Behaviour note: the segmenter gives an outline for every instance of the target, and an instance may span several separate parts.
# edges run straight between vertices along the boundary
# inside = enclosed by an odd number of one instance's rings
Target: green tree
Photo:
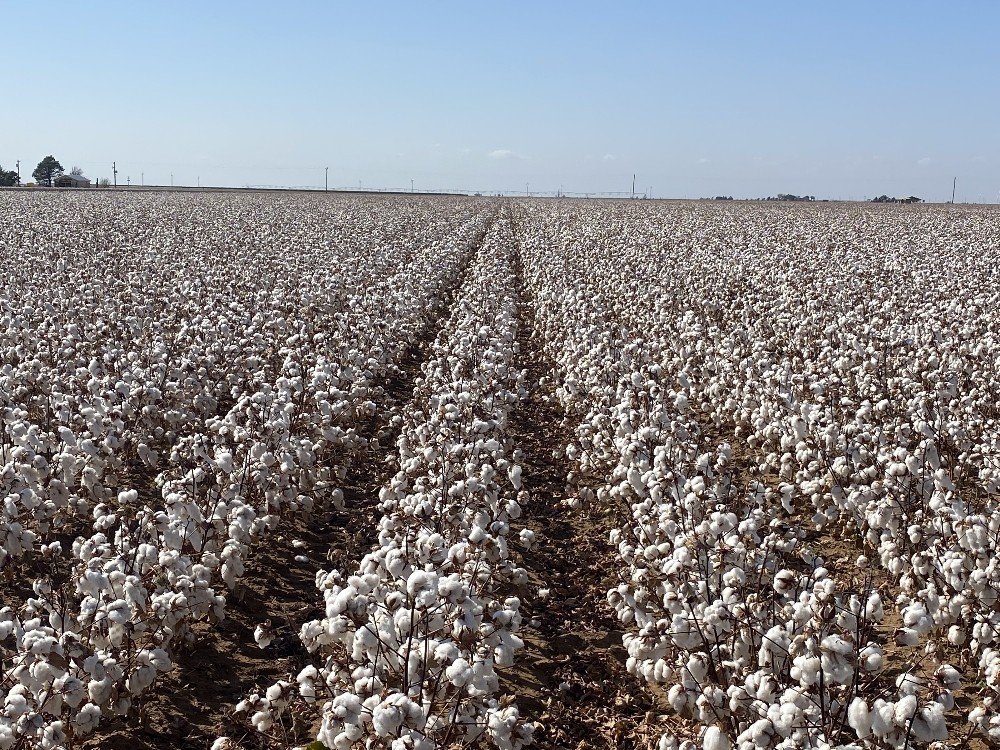
[[[19,181],[18,175],[16,171],[5,171],[1,165],[0,168],[0,187],[12,187],[18,185]]]
[[[48,155],[37,165],[32,175],[38,183],[51,187],[53,183],[53,179],[63,173],[63,167],[52,155]]]

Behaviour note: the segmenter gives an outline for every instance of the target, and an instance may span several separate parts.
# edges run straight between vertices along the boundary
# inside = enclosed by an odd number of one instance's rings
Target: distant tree
[[[52,155],[48,155],[37,165],[32,175],[39,183],[51,187],[53,183],[53,179],[63,173],[63,167]]]
[[[100,178],[98,181],[98,186],[101,187],[109,187],[111,183],[109,178]]]
[[[0,187],[13,187],[19,185],[19,178],[16,171],[5,171],[1,165],[0,167]]]
[[[73,166],[70,171],[70,174],[76,176],[83,176],[83,169],[77,166]]]

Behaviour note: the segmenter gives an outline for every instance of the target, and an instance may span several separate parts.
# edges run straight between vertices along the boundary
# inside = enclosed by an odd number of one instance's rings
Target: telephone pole
[[[633,177],[632,188],[632,199],[636,198],[635,197],[635,188],[636,176],[634,173]]]
[[[16,162],[16,168],[18,180],[18,184],[19,186],[21,181],[20,176],[20,162],[18,159]]]
[[[171,182],[171,187],[175,186],[174,185],[174,175],[172,172],[170,176]]]
[[[411,177],[411,193],[415,192],[414,191],[414,181]]]
[[[113,183],[116,188],[117,185],[117,175],[116,162],[113,162]]]
[[[328,174],[329,166],[325,167],[325,191],[328,191]]]
[[[141,172],[141,186],[144,186],[144,172]]]
[[[953,205],[955,202],[955,196],[957,181],[957,176],[953,178],[953,188],[951,202]]]

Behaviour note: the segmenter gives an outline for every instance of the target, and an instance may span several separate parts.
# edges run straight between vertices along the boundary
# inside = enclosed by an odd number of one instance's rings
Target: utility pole
[[[636,176],[634,173],[633,177],[632,188],[632,199],[636,198],[635,197],[635,188]]]
[[[525,193],[526,197],[530,197],[529,188],[529,183],[526,183],[526,188]]]
[[[411,177],[411,193],[415,192],[414,191],[414,181]]]
[[[170,175],[171,183],[171,187],[175,186],[174,185],[174,175],[172,172]]]
[[[951,202],[953,205],[955,202],[955,194],[957,182],[957,176],[953,178],[953,188]]]
[[[127,176],[127,187],[130,187],[130,176]]]
[[[329,166],[325,167],[325,191],[328,191],[328,174]]]
[[[141,172],[141,186],[144,186],[144,172]]]
[[[117,185],[117,175],[116,162],[113,162],[113,183],[116,188]]]
[[[18,184],[19,186],[21,181],[20,178],[20,162],[18,159],[16,162],[16,167],[18,179]]]

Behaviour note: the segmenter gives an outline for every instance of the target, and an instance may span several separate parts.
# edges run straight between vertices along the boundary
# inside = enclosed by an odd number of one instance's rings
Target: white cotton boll
[[[934,696],[934,701],[941,704],[946,712],[951,710],[955,707],[956,703],[954,696],[951,690],[945,689]]]
[[[446,670],[446,677],[457,687],[462,687],[469,683],[473,677],[473,671],[471,666],[468,661],[463,658],[458,658]]]
[[[872,673],[882,671],[884,660],[884,656],[881,648],[874,644],[869,644],[859,653],[862,668],[867,672]]]
[[[674,406],[678,413],[683,414],[687,414],[689,407],[689,401],[684,393],[678,393],[674,400]]]
[[[918,703],[916,696],[911,694],[900,699],[895,705],[893,717],[896,723],[901,726],[905,726],[908,721],[913,717],[916,712]]]
[[[385,737],[389,736],[398,731],[402,724],[404,716],[400,706],[392,704],[387,700],[375,708],[372,713],[372,724],[375,731],[378,736]]]
[[[896,685],[900,695],[915,695],[923,688],[924,680],[916,674],[910,673],[903,673],[896,678]]]
[[[262,733],[266,732],[273,726],[273,720],[269,711],[257,711],[252,715],[250,720],[256,730]]]
[[[690,674],[692,679],[699,685],[703,684],[708,673],[709,666],[703,654],[696,653],[689,658],[686,664],[687,669]]]
[[[948,628],[947,639],[952,645],[961,646],[966,642],[967,638],[966,630],[961,625],[953,625]]]
[[[727,735],[722,732],[717,726],[711,726],[706,730],[703,742],[703,750],[731,750],[731,743]]]
[[[848,713],[848,723],[855,731],[859,739],[865,739],[871,734],[872,728],[872,722],[869,710],[868,705],[864,699],[860,697],[856,697],[849,706]]]
[[[667,697],[672,709],[677,713],[682,713],[687,701],[687,695],[682,685],[675,684],[669,689]]]
[[[215,465],[218,469],[225,474],[231,474],[234,470],[234,461],[232,452],[222,450],[216,453]]]
[[[511,483],[515,490],[520,490],[521,486],[522,466],[514,464],[508,471],[508,475]]]
[[[945,687],[953,690],[959,688],[961,683],[961,674],[955,667],[946,663],[940,665],[935,671],[934,675],[935,679]]]
[[[92,732],[99,724],[101,717],[101,709],[93,703],[86,703],[79,711],[73,721],[76,727],[78,732],[85,734]]]
[[[876,699],[870,712],[871,730],[876,737],[884,737],[890,733],[893,729],[894,716],[896,707],[894,703],[886,701],[882,699]]]
[[[945,741],[948,735],[944,714],[944,706],[939,703],[931,703],[924,706],[914,718],[912,724],[912,733],[915,739],[921,742]]]
[[[978,706],[970,711],[968,715],[968,722],[982,731],[984,731],[988,728],[987,719],[987,710],[982,706]]]
[[[529,529],[522,529],[519,533],[519,538],[522,545],[527,549],[531,549],[535,546],[536,538],[535,532]]]
[[[44,750],[60,750],[66,739],[66,735],[62,721],[54,721],[47,725],[43,731],[40,747]]]
[[[266,649],[274,640],[275,634],[269,622],[257,625],[254,632],[254,638],[259,648]]]

